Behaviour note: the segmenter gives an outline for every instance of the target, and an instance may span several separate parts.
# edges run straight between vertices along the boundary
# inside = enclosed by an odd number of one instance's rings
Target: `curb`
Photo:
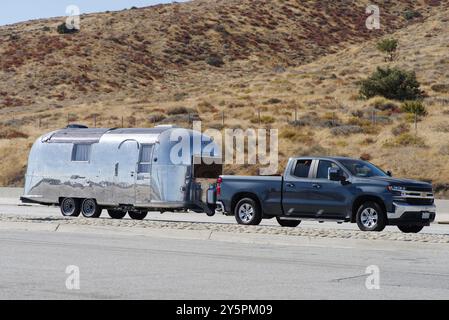
[[[231,243],[266,245],[275,245],[292,247],[308,247],[335,248],[344,249],[358,247],[368,248],[375,250],[372,239],[348,238],[345,237],[339,238],[299,235],[268,234],[211,230],[174,229],[145,227],[140,228],[120,226],[107,226],[79,225],[60,223],[15,222],[4,221],[0,221],[0,230],[36,231],[65,233],[90,234],[108,236],[138,236],[185,240],[198,240],[202,241],[207,240]],[[410,243],[421,248],[432,248],[436,245],[440,245],[447,248],[447,243],[430,242],[420,241],[413,242],[405,241],[398,241],[399,239],[375,239],[376,247],[388,248],[392,241],[396,243],[389,250],[396,250],[400,247],[409,248]]]

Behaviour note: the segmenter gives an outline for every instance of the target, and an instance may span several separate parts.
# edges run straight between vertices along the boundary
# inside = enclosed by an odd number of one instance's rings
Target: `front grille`
[[[432,193],[433,191],[431,187],[423,187],[411,186],[407,186],[405,189],[408,191],[426,192]]]
[[[406,198],[405,200],[408,204],[413,205],[430,205],[434,204],[434,199],[416,198]]]

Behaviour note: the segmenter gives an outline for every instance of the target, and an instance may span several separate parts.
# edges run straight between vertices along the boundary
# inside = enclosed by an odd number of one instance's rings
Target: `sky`
[[[0,25],[10,24],[29,20],[33,19],[66,16],[66,8],[70,5],[75,5],[79,7],[81,14],[86,13],[121,10],[126,8],[130,8],[134,6],[139,7],[154,5],[160,3],[170,3],[174,1],[170,0],[7,0],[3,0],[0,6]],[[182,2],[182,0],[178,0],[177,2]]]

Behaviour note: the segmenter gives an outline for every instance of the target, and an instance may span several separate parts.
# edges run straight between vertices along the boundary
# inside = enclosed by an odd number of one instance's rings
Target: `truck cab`
[[[362,231],[381,231],[388,225],[396,225],[402,232],[417,232],[434,221],[436,212],[431,183],[406,179],[394,178],[390,172],[386,172],[367,161],[343,157],[298,157],[290,159],[283,175],[277,179],[258,177],[238,177],[222,176],[219,180],[220,193],[217,204],[223,212],[235,215],[238,223],[245,224],[258,224],[264,218],[276,218],[282,226],[297,226],[303,220],[350,222],[356,223]],[[244,190],[240,187],[244,185]]]

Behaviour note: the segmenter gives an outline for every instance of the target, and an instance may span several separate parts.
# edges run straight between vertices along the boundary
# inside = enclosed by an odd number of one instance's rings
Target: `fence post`
[[[222,127],[226,126],[225,125],[225,114],[223,110],[222,112]]]
[[[258,108],[258,118],[259,128],[261,125],[261,115],[260,108]]]
[[[415,138],[417,137],[418,133],[418,115],[416,111],[415,113],[414,121],[415,129]]]
[[[124,118],[122,115],[121,120],[121,126],[123,129],[124,125]]]

